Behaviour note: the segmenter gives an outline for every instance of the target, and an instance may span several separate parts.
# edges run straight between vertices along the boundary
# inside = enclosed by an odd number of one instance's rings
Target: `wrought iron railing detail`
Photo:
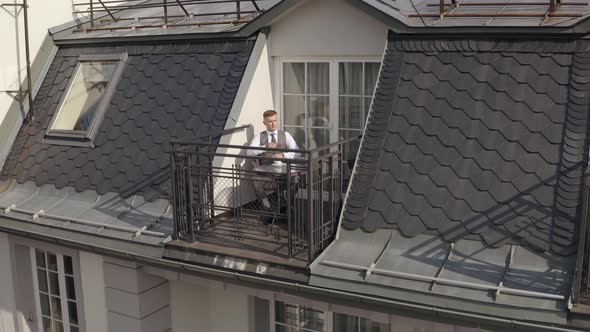
[[[176,142],[171,143],[172,195],[175,225],[173,238],[191,242],[199,241],[213,234],[239,241],[267,241],[259,235],[253,236],[252,228],[264,229],[269,238],[285,247],[284,258],[311,261],[331,242],[336,229],[346,185],[349,179],[352,162],[344,159],[344,147],[359,138],[342,141],[312,150],[291,150],[247,147],[221,144]],[[280,154],[293,153],[293,158],[281,158]]]
[[[574,293],[573,298],[573,302],[576,303],[590,305],[590,226],[589,222],[590,216],[590,174],[587,170],[584,175],[582,187],[582,206],[581,221],[579,237],[577,263],[576,261],[575,283],[573,289]]]

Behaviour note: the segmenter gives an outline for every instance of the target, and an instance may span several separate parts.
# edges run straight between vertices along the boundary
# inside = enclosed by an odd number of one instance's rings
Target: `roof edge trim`
[[[60,46],[85,46],[89,45],[96,46],[111,46],[135,44],[152,44],[162,42],[177,42],[220,42],[249,40],[250,39],[254,40],[256,36],[251,34],[246,36],[242,36],[235,32],[230,33],[216,33],[202,34],[196,33],[192,34],[172,35],[150,36],[134,36],[120,37],[98,38],[73,39],[54,40],[55,45]]]
[[[429,34],[400,34],[390,30],[388,35],[389,49],[394,51],[409,52],[521,52],[565,53],[586,52],[590,52],[590,39],[578,38],[571,36],[566,37],[553,35],[544,35],[543,37],[521,34],[523,35],[492,35],[488,34],[462,35],[445,35],[445,36]]]
[[[118,249],[103,247],[56,236],[52,236],[32,230],[14,228],[0,222],[0,230],[17,235],[26,236],[36,239],[79,249],[87,250],[100,254],[129,259],[176,271],[201,275],[221,277],[228,281],[239,283],[248,283],[268,287],[278,288],[287,293],[305,293],[311,296],[324,295],[332,299],[344,299],[358,303],[398,308],[412,312],[421,312],[438,320],[453,320],[460,319],[473,322],[482,321],[494,326],[513,327],[539,331],[582,332],[581,330],[565,326],[555,326],[544,324],[539,324],[522,320],[507,319],[491,316],[471,313],[450,309],[376,297],[293,282],[272,279],[248,274],[237,271],[229,271],[210,267],[188,264],[178,261],[167,260],[162,258],[143,254],[123,251]]]

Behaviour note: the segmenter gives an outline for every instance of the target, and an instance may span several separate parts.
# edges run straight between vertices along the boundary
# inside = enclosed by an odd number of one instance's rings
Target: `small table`
[[[268,175],[272,175],[276,174],[281,176],[286,175],[287,171],[287,163],[283,163],[278,164],[272,163],[274,164],[256,165],[254,167],[254,171],[258,172],[271,173]],[[291,174],[300,172],[298,171],[300,170],[294,169],[291,166]]]

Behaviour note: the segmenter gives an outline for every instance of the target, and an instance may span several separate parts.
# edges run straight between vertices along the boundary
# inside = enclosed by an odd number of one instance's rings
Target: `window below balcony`
[[[292,332],[389,332],[389,317],[384,314],[365,311],[352,308],[312,301],[304,299],[295,299],[287,300],[284,296],[273,297],[266,299],[253,296],[251,302],[254,307],[254,320],[252,325],[257,332],[281,332],[285,331]]]
[[[127,58],[126,54],[111,55],[80,56],[78,64],[66,90],[46,132],[46,142],[65,145],[78,145],[91,146],[91,142],[97,132],[112,97],[115,87],[119,80]]]
[[[325,331],[324,327],[325,319],[325,312],[306,306],[286,303],[281,301],[275,301],[275,332],[299,331],[320,332]]]
[[[53,331],[76,332],[80,331],[79,310],[79,292],[76,285],[77,281],[77,267],[72,256],[40,249],[30,248],[33,274],[33,280],[36,308],[37,306],[38,327],[40,331]]]
[[[335,312],[333,315],[333,332],[385,332],[389,330],[388,324],[373,321],[367,318],[355,315],[349,315]]]

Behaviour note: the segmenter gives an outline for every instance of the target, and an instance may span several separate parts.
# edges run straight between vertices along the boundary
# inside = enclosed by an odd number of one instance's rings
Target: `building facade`
[[[589,85],[586,9],[579,5],[536,4],[438,7],[425,2],[340,0],[182,1],[173,4],[157,1],[97,4],[88,18],[51,28],[46,43],[54,48],[49,57],[39,50],[34,63],[48,62],[32,76],[37,83],[31,116],[21,125],[5,117],[0,135],[7,135],[0,188],[0,263],[7,268],[0,270],[0,331],[394,331],[587,331],[587,186]],[[261,113],[271,108],[277,111],[281,129],[291,134],[299,147],[293,160],[272,158],[281,171],[249,166],[248,143],[265,128]],[[262,205],[256,183],[262,183],[271,208]]]

